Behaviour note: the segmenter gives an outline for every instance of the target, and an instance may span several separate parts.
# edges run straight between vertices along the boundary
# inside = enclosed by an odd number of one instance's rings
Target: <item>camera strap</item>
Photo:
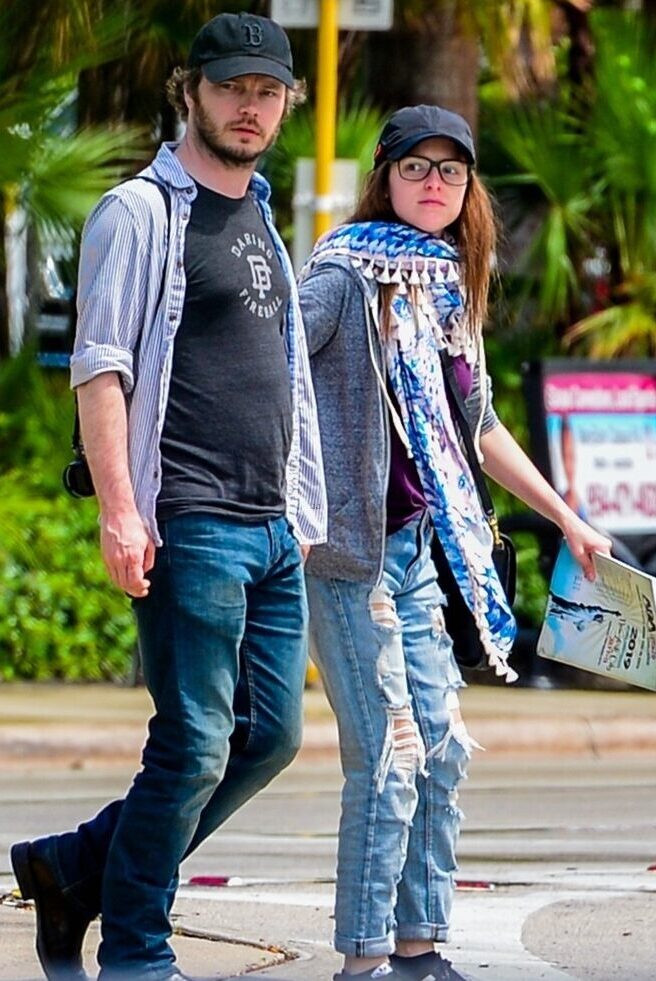
[[[141,180],[146,181],[156,186],[160,192],[165,206],[167,219],[167,242],[158,296],[155,307],[155,311],[159,310],[163,298],[165,283],[168,255],[170,244],[171,204],[168,190],[163,184],[150,177],[138,175],[132,178],[128,178],[124,183],[135,180]],[[76,457],[82,460],[86,459],[84,447],[81,436],[79,409],[76,397],[75,402],[75,413],[72,437],[72,447]]]
[[[479,459],[468,421],[466,405],[456,376],[454,361],[445,351],[440,351],[440,359],[446,384],[447,396],[456,428],[461,438],[463,446],[482,507],[493,534],[495,545],[499,544],[498,520],[494,506]]]

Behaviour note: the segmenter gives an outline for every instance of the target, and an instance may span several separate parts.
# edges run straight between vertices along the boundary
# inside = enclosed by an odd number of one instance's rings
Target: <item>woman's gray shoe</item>
[[[343,971],[333,976],[333,981],[353,981],[359,979],[362,981],[401,981],[402,975],[398,974],[389,964],[382,964],[370,971],[361,972],[356,974],[350,974]]]
[[[397,955],[390,955],[390,962],[398,976],[407,981],[472,981],[468,976],[457,971],[453,967],[451,962],[439,953],[435,952],[420,955],[415,957],[401,957]]]

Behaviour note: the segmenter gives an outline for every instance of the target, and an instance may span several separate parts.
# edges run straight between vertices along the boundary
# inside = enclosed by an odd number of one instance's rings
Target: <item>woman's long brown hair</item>
[[[465,316],[466,329],[472,337],[478,339],[486,316],[491,274],[491,264],[496,245],[497,226],[490,196],[475,172],[471,173],[460,215],[453,224],[446,229],[455,239],[460,254],[461,270],[461,281],[466,295]],[[392,208],[388,191],[390,169],[393,164],[388,160],[368,174],[355,211],[349,220],[353,222],[368,221],[381,221],[396,222],[400,220]],[[389,332],[389,307],[397,286],[384,284],[381,288],[381,321],[384,336]]]

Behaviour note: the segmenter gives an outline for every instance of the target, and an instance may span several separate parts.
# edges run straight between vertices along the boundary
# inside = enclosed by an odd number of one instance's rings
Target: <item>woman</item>
[[[346,958],[341,976],[462,979],[433,946],[447,939],[458,828],[457,789],[474,745],[460,714],[457,691],[463,684],[444,625],[443,600],[429,548],[435,530],[463,594],[474,614],[489,662],[509,681],[517,677],[507,663],[515,626],[491,562],[491,538],[448,410],[439,351],[451,357],[486,472],[558,525],[590,576],[592,551],[608,551],[608,541],[581,521],[543,479],[495,415],[491,405],[481,335],[496,235],[490,200],[474,171],[475,151],[470,128],[462,117],[435,106],[416,106],[397,111],[384,128],[353,222],[329,233],[317,245],[301,277],[300,296],[312,359],[329,498],[328,544],[312,549],[306,567],[315,656],[339,724],[341,760],[345,777],[339,838],[335,946]]]

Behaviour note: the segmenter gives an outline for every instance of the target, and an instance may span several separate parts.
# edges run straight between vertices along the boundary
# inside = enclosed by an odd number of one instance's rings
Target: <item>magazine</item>
[[[586,579],[580,566],[563,541],[551,580],[545,618],[538,642],[537,653],[541,656],[624,682],[656,691],[656,578],[613,558],[600,555],[594,555],[596,578],[593,582]]]

